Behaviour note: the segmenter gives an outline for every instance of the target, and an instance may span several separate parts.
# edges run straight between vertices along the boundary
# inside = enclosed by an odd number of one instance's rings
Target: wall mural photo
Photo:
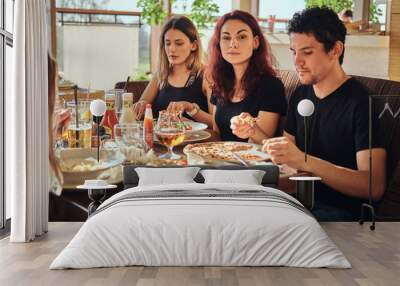
[[[0,106],[4,116],[0,145],[3,149],[0,182],[0,237],[0,251],[0,284],[49,285],[55,281],[71,281],[72,273],[77,284],[138,284],[270,285],[325,284],[354,284],[368,281],[372,285],[397,285],[400,207],[400,86],[396,53],[391,53],[400,35],[393,32],[400,21],[390,20],[400,16],[395,1],[344,1],[148,0],[126,1],[104,0],[16,0],[0,0],[0,47],[3,67],[0,71]]]
[[[153,46],[151,63],[142,59],[143,48],[131,49],[134,53],[125,53],[130,44],[122,45],[121,54],[129,54],[121,63],[101,56],[104,51],[90,48],[90,53],[98,56],[95,62],[108,65],[113,73],[139,62],[141,75],[131,74],[123,82],[120,75],[109,73],[100,81],[91,77],[97,73],[85,73],[84,80],[70,80],[80,72],[74,72],[65,53],[71,52],[73,47],[63,43],[63,49],[58,66],[60,71],[49,76],[57,81],[58,91],[54,114],[56,123],[54,135],[55,155],[58,159],[53,164],[58,183],[54,185],[55,194],[72,190],[90,180],[104,180],[109,184],[121,185],[117,190],[139,183],[129,177],[136,167],[163,168],[183,168],[192,167],[238,170],[256,169],[266,171],[265,179],[260,180],[294,196],[321,221],[341,220],[354,221],[360,219],[363,204],[373,205],[384,200],[385,189],[392,178],[394,162],[386,173],[388,146],[384,135],[369,140],[369,133],[377,127],[369,122],[368,94],[385,92],[376,88],[386,83],[374,78],[352,76],[347,72],[345,50],[349,19],[339,18],[342,6],[326,8],[320,3],[306,2],[308,8],[294,13],[291,18],[286,20],[283,32],[288,38],[288,51],[291,56],[291,70],[280,69],[276,57],[277,50],[269,33],[283,33],[263,26],[265,21],[241,10],[234,10],[216,17],[221,7],[211,1],[197,1],[163,6],[162,2],[138,1],[138,7],[147,11],[154,4],[158,13],[108,11],[101,15],[101,7],[93,6],[90,13],[98,13],[97,18],[75,15],[68,8],[80,9],[75,2],[63,3],[57,11],[61,17],[64,41],[71,28],[78,22],[84,22],[90,29],[108,23],[107,17],[113,17],[119,29],[132,29],[129,35],[116,29],[111,35],[126,35],[125,39],[141,35],[142,20],[149,25],[159,24],[157,38],[149,39]],[[397,117],[398,111],[386,104],[379,117],[387,113]],[[105,84],[109,86],[113,75],[118,79],[112,89],[97,88]],[[183,9],[186,15],[172,15],[173,9]],[[325,17],[327,22],[315,23],[314,17]],[[116,42],[109,37],[102,47],[106,46]],[[352,1],[347,1],[344,8],[353,9]],[[204,182],[205,178],[195,176],[197,181]],[[200,13],[199,7],[203,7],[208,13]],[[50,215],[56,220],[56,211]]]

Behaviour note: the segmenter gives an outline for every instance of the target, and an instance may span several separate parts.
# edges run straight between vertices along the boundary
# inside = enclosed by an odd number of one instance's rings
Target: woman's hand
[[[189,112],[193,110],[193,107],[192,103],[185,101],[180,101],[176,102],[170,102],[167,108],[167,111],[175,113],[176,112],[178,113]]]
[[[65,130],[67,128],[71,119],[71,114],[69,110],[67,109],[59,109],[54,112],[54,118],[53,127],[56,132],[57,135],[61,135],[64,129]]]
[[[253,118],[249,113],[241,113],[240,115],[232,117],[231,120],[231,127],[230,125],[233,134],[242,139],[247,139],[251,137],[255,134],[255,124],[257,120],[257,118]]]
[[[143,118],[146,107],[147,102],[144,100],[140,100],[134,104],[133,109],[133,110],[136,115],[136,119],[139,120]]]

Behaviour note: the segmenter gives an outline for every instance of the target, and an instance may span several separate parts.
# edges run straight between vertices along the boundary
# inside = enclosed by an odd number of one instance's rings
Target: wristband
[[[185,113],[191,117],[195,116],[198,112],[200,109],[199,105],[195,103],[192,103],[192,106],[194,108],[190,111]]]

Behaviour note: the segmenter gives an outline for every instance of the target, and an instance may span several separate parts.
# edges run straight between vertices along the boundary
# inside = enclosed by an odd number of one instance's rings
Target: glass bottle
[[[144,116],[143,129],[143,137],[148,149],[152,149],[154,144],[153,139],[154,128],[153,123],[153,118],[151,104],[146,104],[145,117]]]
[[[105,95],[106,107],[107,107],[106,112],[103,117],[101,124],[105,129],[105,134],[110,138],[114,138],[114,125],[119,123],[115,112],[115,94],[110,93]]]
[[[120,116],[119,123],[122,124],[127,124],[134,123],[136,122],[136,118],[135,114],[133,110],[133,94],[131,93],[124,93],[122,96],[123,100],[123,104],[121,118]]]

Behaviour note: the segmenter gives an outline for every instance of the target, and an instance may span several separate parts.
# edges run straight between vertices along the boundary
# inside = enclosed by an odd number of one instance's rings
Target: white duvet
[[[116,194],[101,205],[98,212],[87,220],[68,245],[51,264],[49,269],[105,267],[136,265],[157,266],[271,266],[316,267],[351,268],[350,264],[313,217],[297,207],[275,199],[267,200],[261,198],[231,197],[200,197],[146,198],[117,201],[121,198],[139,194],[137,192],[174,190],[206,192],[210,190],[217,191],[263,191],[272,196],[279,196],[290,202],[299,203],[292,197],[276,189],[251,185],[213,184],[195,184],[190,184],[138,187],[132,188]]]

